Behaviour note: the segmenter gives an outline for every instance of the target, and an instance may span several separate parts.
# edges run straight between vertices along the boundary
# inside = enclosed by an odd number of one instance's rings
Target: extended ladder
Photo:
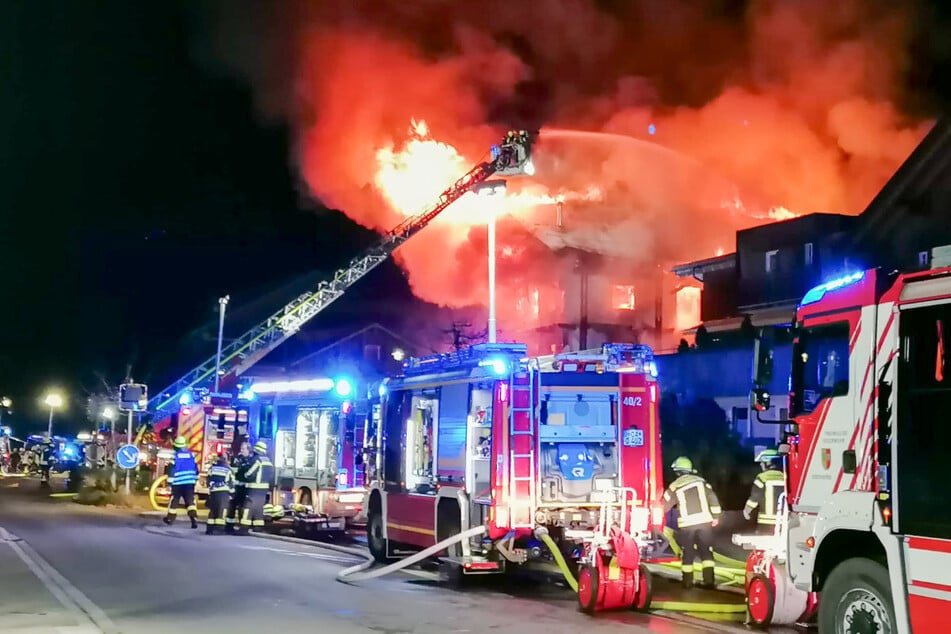
[[[235,339],[221,350],[221,372],[224,377],[238,377],[270,352],[296,333],[301,327],[343,295],[349,288],[390,257],[394,251],[424,228],[443,211],[475,186],[493,176],[531,174],[534,170],[531,159],[531,139],[526,131],[510,131],[499,146],[492,146],[492,160],[479,164],[445,190],[440,196],[436,205],[424,212],[409,218],[387,233],[378,244],[333,274],[331,279],[322,281],[314,292],[301,295],[259,324]],[[182,395],[213,381],[217,358],[213,355],[165,389],[157,393],[148,403],[148,410],[159,415],[170,414],[177,406]]]
[[[535,406],[537,373],[532,363],[526,368],[512,373],[509,382],[510,407],[509,412],[509,476],[507,480],[510,514],[510,528],[533,528],[536,496],[536,421]]]

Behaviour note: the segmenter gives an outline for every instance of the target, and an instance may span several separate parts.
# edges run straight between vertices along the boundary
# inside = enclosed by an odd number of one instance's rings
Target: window
[[[616,310],[635,310],[635,299],[634,286],[622,285],[614,285],[612,293],[612,307]]]
[[[822,399],[847,395],[849,387],[849,344],[850,330],[848,322],[835,323],[801,329],[794,343],[791,382],[792,411],[794,415],[812,413]]]
[[[951,368],[947,368],[947,351],[951,326],[951,303],[910,309],[901,312],[899,328],[901,346],[898,368],[896,420],[897,438],[896,484],[898,488],[896,518],[898,530],[905,534],[946,539],[951,538],[951,506],[942,503],[946,495],[947,467],[947,449],[951,442],[951,429],[946,416],[951,409]]]
[[[407,490],[419,493],[436,493],[434,467],[435,453],[434,432],[438,418],[439,402],[436,390],[425,390],[413,394],[406,424],[405,445],[405,481]]]
[[[918,265],[926,269],[929,265],[929,261],[930,259],[928,251],[923,251],[918,253]]]
[[[804,257],[805,265],[809,266],[813,264],[814,255],[813,248],[813,243],[809,242],[804,245]]]
[[[772,273],[777,270],[778,260],[778,250],[772,250],[766,252],[765,257],[765,271],[768,273]]]

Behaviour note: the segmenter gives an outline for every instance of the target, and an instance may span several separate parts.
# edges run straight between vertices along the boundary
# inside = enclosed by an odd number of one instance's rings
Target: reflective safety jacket
[[[233,492],[235,480],[231,468],[226,465],[213,464],[208,471],[207,478],[209,492]]]
[[[56,451],[53,446],[45,446],[40,450],[39,455],[39,465],[43,466],[47,466],[55,462]]]
[[[185,485],[192,485],[196,484],[198,477],[198,468],[193,454],[186,449],[176,451],[174,463],[173,467],[169,476],[169,483],[172,486]]]
[[[273,465],[267,456],[255,455],[250,465],[245,472],[243,476],[243,481],[248,489],[269,489],[272,485],[274,473]]]
[[[700,475],[686,474],[677,478],[663,494],[665,515],[673,510],[677,510],[676,527],[683,528],[712,523],[714,519],[718,519],[722,511],[718,499],[711,486]]]
[[[239,455],[233,458],[231,467],[235,480],[235,486],[243,488],[246,486],[246,473],[252,462],[252,458],[248,456]]]
[[[751,492],[744,509],[744,515],[748,520],[758,508],[757,524],[762,525],[772,526],[776,524],[778,511],[779,496],[785,492],[785,478],[781,470],[771,469],[757,475],[754,480]]]

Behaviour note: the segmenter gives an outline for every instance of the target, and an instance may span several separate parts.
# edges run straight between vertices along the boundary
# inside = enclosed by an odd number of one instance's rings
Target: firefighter
[[[55,461],[55,448],[51,438],[45,438],[43,446],[38,453],[38,458],[41,475],[41,487],[49,487],[50,472],[52,465]]]
[[[234,475],[234,492],[229,503],[225,523],[225,532],[230,534],[235,532],[236,526],[238,519],[247,500],[247,489],[245,483],[245,473],[250,465],[251,458],[248,443],[244,442],[241,446],[238,455],[234,457],[231,467]]]
[[[174,462],[169,479],[171,490],[171,496],[167,514],[163,521],[167,524],[171,524],[176,518],[179,499],[185,505],[192,529],[197,529],[197,509],[195,497],[195,487],[198,477],[198,468],[193,453],[187,449],[187,440],[179,435],[173,442],[173,446],[176,450]]]
[[[225,517],[234,489],[234,474],[227,462],[226,456],[219,454],[214,464],[209,468],[207,477],[209,490],[208,505],[209,512],[206,527],[206,535],[214,534],[216,526],[225,529],[226,521]]]
[[[718,525],[721,509],[720,504],[711,486],[695,470],[689,458],[680,456],[670,466],[678,476],[665,492],[663,496],[665,513],[673,515],[675,528],[674,535],[682,550],[682,583],[685,588],[692,587],[694,572],[699,561],[702,572],[703,587],[714,587],[713,528]]]
[[[273,466],[267,455],[267,445],[262,441],[258,441],[253,448],[254,454],[251,462],[244,475],[244,480],[247,491],[247,500],[242,510],[239,533],[246,535],[251,528],[259,529],[264,527],[264,507],[273,477]]]
[[[751,520],[754,513],[756,513],[757,534],[773,534],[777,520],[779,498],[785,491],[785,477],[782,470],[782,457],[777,450],[764,450],[756,457],[756,461],[761,465],[762,470],[754,480],[750,495],[743,510],[743,515],[747,520]]]

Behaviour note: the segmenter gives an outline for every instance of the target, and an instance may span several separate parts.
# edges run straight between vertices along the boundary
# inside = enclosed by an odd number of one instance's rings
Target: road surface
[[[351,586],[334,581],[340,568],[361,560],[314,547],[253,537],[205,536],[202,530],[190,530],[182,520],[174,527],[117,512],[81,507],[68,500],[53,499],[39,490],[37,480],[0,478],[0,632],[80,634],[106,633],[149,634],[185,632],[244,634],[284,631],[395,634],[499,633],[592,634],[699,634],[715,630],[658,616],[620,613],[589,617],[576,612],[573,596],[563,590],[518,588],[503,592],[478,589],[458,593],[417,575],[400,574]]]

